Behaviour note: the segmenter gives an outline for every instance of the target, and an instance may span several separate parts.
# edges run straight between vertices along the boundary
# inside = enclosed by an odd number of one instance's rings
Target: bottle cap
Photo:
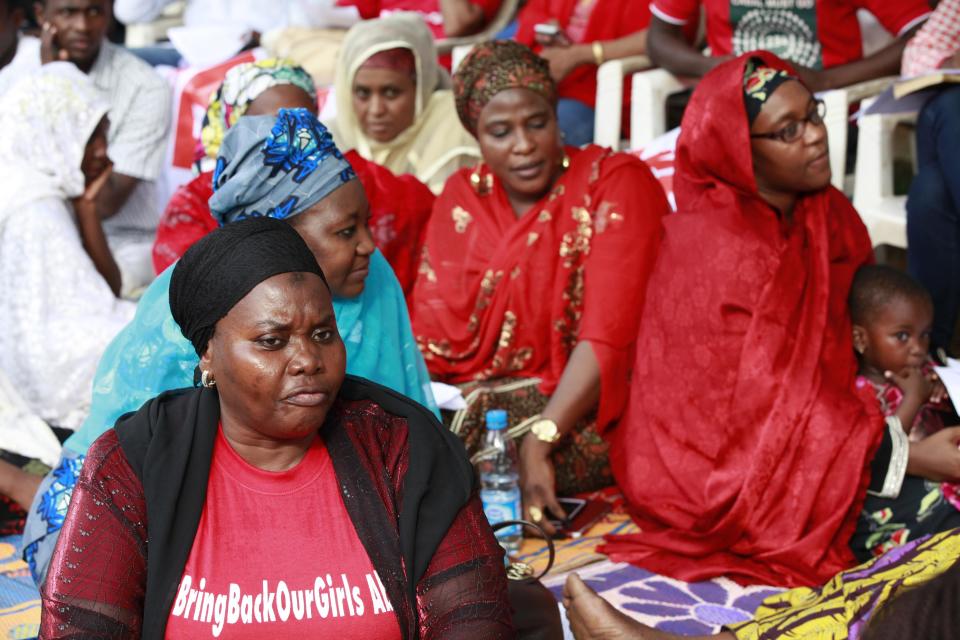
[[[507,413],[505,410],[495,409],[486,411],[486,427],[488,430],[497,431],[505,429],[507,426]]]

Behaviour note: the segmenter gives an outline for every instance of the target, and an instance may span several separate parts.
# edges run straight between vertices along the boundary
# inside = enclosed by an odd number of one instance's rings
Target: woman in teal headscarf
[[[242,118],[225,136],[213,178],[215,194],[210,199],[211,212],[221,225],[250,217],[265,216],[288,220],[315,253],[334,295],[334,312],[347,352],[347,372],[371,380],[410,397],[437,413],[428,374],[413,337],[402,290],[387,262],[375,247],[366,225],[369,206],[355,173],[336,147],[324,126],[306,109],[281,109],[278,116],[250,116]],[[24,536],[24,556],[41,585],[88,446],[121,417],[163,391],[195,385],[198,356],[171,316],[168,294],[172,266],[158,277],[142,297],[133,321],[115,338],[100,361],[94,382],[91,412],[84,424],[65,444],[61,463],[45,478],[31,508]]]

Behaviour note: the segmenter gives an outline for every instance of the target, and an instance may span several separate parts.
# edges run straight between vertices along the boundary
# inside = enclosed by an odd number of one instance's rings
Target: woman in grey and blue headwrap
[[[438,413],[429,387],[429,376],[414,339],[402,290],[385,258],[376,249],[365,224],[369,207],[362,188],[348,162],[342,157],[325,127],[305,109],[282,109],[277,116],[248,116],[240,119],[224,138],[214,176],[214,194],[210,200],[211,212],[221,225],[250,217],[265,216],[288,220],[313,250],[332,290],[336,321],[347,350],[347,373],[367,378],[412,398]],[[91,413],[81,427],[65,444],[60,464],[46,477],[30,510],[24,535],[25,557],[38,583],[42,584],[71,493],[89,445],[126,413],[166,390],[194,386],[198,356],[173,319],[168,301],[172,266],[159,275],[140,300],[134,320],[112,341],[101,359],[94,381]]]

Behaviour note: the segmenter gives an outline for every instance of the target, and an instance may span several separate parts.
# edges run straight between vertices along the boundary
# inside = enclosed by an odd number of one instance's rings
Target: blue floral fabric
[[[23,556],[37,585],[42,585],[46,575],[46,569],[52,557],[57,536],[64,522],[72,493],[80,474],[84,457],[64,449],[59,464],[44,478],[34,498],[23,536]]]

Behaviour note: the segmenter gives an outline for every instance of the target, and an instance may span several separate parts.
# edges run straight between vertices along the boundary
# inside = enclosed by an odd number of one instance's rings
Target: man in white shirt
[[[18,30],[25,17],[25,11],[24,0],[0,0],[0,97],[4,94],[16,81],[36,68],[39,55],[39,40],[32,37],[19,35]]]
[[[46,63],[58,60],[70,61],[88,75],[110,105],[109,155],[114,165],[113,174],[97,199],[97,208],[105,222],[104,228],[123,277],[123,291],[128,293],[149,282],[152,277],[150,250],[161,211],[155,194],[154,183],[160,173],[165,153],[171,115],[170,91],[166,82],[148,65],[126,50],[105,40],[105,35],[111,16],[111,0],[46,0],[33,5],[42,30],[39,62]]]

